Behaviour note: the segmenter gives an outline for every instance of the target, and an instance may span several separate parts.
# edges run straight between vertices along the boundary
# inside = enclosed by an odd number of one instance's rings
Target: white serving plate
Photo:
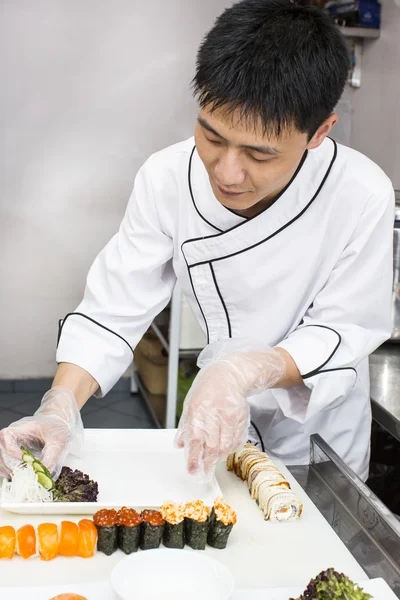
[[[27,591],[29,591],[29,600],[48,600],[53,596],[66,592],[81,594],[89,600],[116,600],[116,596],[113,591],[109,581],[98,581],[94,582],[66,585],[56,585],[41,587],[0,587],[0,597],[9,600],[26,600],[27,596]],[[232,600],[286,600],[297,597],[305,590],[298,587],[280,588],[240,589],[233,594]],[[372,595],[374,600],[397,600],[396,596],[383,579],[370,579],[372,580],[360,581],[359,584],[364,590]]]
[[[13,513],[50,515],[59,514],[93,514],[101,508],[120,508],[125,505],[140,510],[144,508],[157,508],[166,501],[185,502],[199,498],[211,507],[217,496],[221,495],[221,490],[214,476],[209,482],[201,482],[187,473],[183,451],[173,447],[175,430],[132,430],[88,429],[85,433],[85,447],[83,459],[67,456],[66,464],[72,468],[78,468],[98,482],[99,488],[98,503],[73,503],[65,502],[43,503],[12,503],[0,502],[0,508]]]

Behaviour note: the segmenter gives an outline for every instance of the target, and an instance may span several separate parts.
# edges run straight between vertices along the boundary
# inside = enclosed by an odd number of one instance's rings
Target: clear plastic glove
[[[40,407],[33,416],[23,418],[13,423],[8,427],[0,431],[0,476],[10,476],[13,470],[21,461],[21,446],[25,446],[29,450],[48,468],[54,478],[58,477],[67,454],[73,449],[74,454],[78,454],[83,445],[83,425],[78,407],[74,395],[70,389],[60,386],[56,386],[47,392],[42,399]]]
[[[199,356],[198,365],[201,369],[196,378],[185,400],[176,438],[177,446],[185,449],[188,472],[203,477],[213,472],[217,463],[242,446],[246,442],[250,417],[250,412],[247,397],[270,388],[280,381],[285,374],[286,367],[284,359],[273,349],[258,342],[240,339],[231,339],[219,342],[208,345]]]

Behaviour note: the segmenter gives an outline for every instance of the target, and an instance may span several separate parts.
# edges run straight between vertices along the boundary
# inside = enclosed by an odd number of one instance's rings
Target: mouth
[[[246,192],[233,192],[226,190],[218,185],[217,186],[217,187],[221,194],[222,194],[227,197],[236,197],[241,195],[245,193]]]

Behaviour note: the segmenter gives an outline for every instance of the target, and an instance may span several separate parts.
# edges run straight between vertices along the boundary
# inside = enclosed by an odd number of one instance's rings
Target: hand
[[[257,348],[257,344],[240,340],[228,340],[209,345],[199,357],[199,366],[202,367],[193,384],[185,401],[182,416],[179,423],[176,441],[178,446],[185,448],[188,473],[203,475],[213,471],[217,463],[230,453],[240,448],[246,442],[250,416],[247,396],[258,393],[273,386],[285,376],[285,361],[277,351],[266,346]]]
[[[34,415],[30,417],[25,417],[13,423],[8,427],[0,431],[0,476],[10,476],[13,470],[21,461],[22,453],[20,447],[24,446],[34,454],[49,470],[54,478],[58,477],[66,456],[70,450],[72,442],[82,445],[83,439],[83,425],[77,403],[71,390],[60,386],[56,386],[46,393],[41,401],[41,405]]]

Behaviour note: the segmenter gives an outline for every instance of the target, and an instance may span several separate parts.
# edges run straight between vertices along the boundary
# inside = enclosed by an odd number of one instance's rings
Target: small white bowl
[[[157,549],[137,552],[126,557],[114,567],[111,576],[111,583],[114,591],[120,600],[189,600],[228,600],[232,597],[235,585],[232,573],[221,563],[198,551],[190,551],[174,549]]]

